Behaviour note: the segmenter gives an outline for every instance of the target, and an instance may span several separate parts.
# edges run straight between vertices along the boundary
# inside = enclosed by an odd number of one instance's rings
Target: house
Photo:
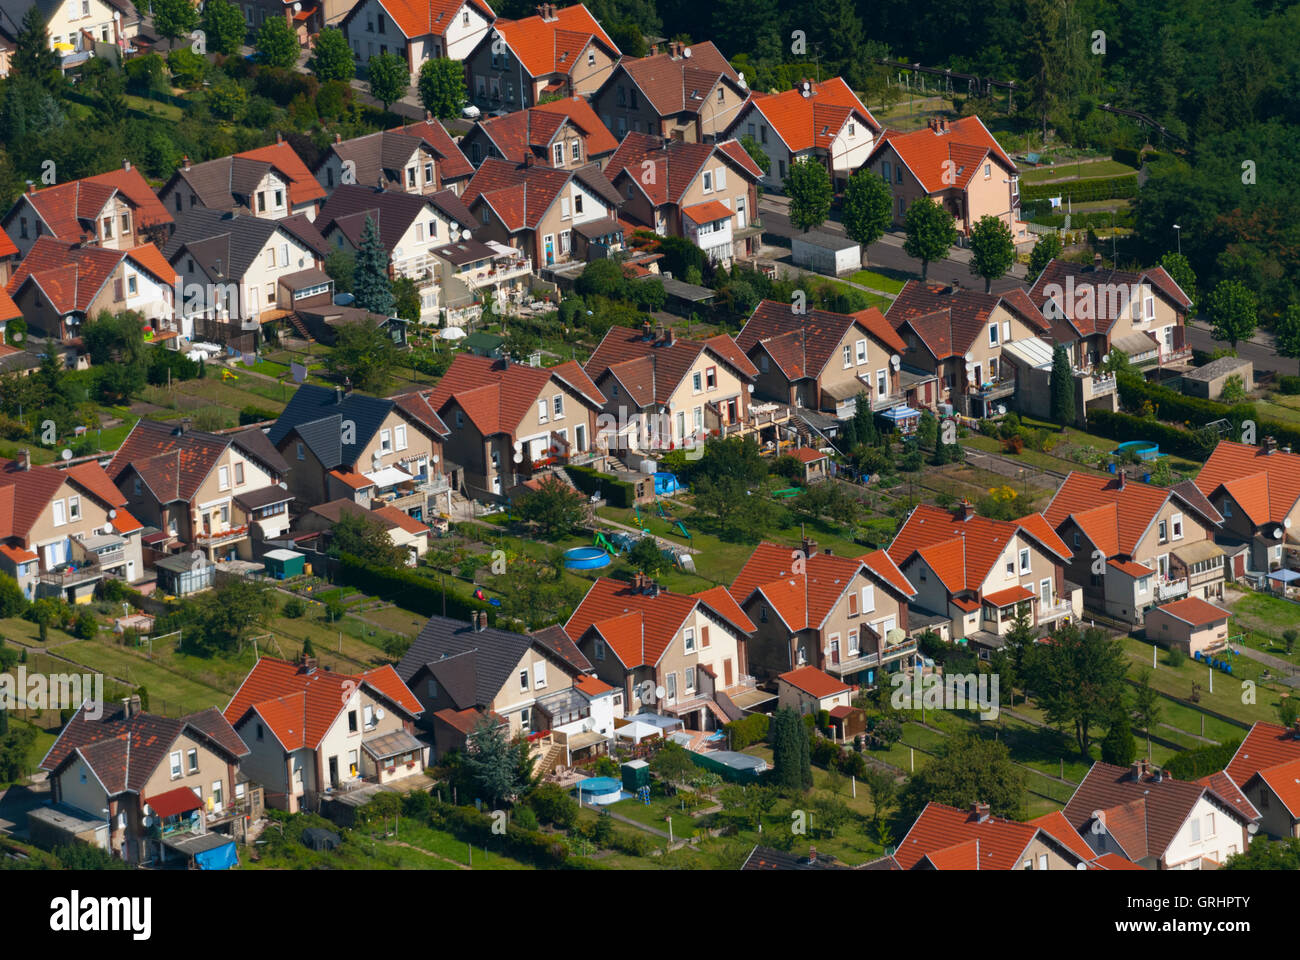
[[[797,550],[764,541],[756,547],[728,590],[755,628],[746,646],[749,671],[762,680],[805,666],[817,667],[840,681],[857,685],[875,683],[879,672],[892,673],[912,664],[916,644],[906,638],[910,631],[908,604],[917,591],[884,551],[876,551],[859,558],[845,558],[818,551],[815,541],[805,539]]]
[[[400,348],[408,346],[408,321],[397,317],[386,317],[358,307],[335,305],[332,301],[333,282],[320,270],[321,284],[329,287],[320,293],[300,301],[293,290],[285,291],[296,307],[286,319],[293,328],[306,339],[329,346],[337,342],[340,330],[356,324],[364,324],[385,331]],[[282,281],[282,287],[298,282],[303,275],[294,275]],[[319,279],[311,276],[310,282]]]
[[[414,723],[423,708],[389,664],[356,675],[339,673],[318,667],[316,658],[303,655],[295,662],[261,656],[224,710],[224,716],[250,750],[240,763],[246,774],[264,786],[266,805],[292,813],[317,809],[322,796],[366,782],[386,785],[423,771],[426,747],[414,736]]]
[[[497,19],[493,27],[464,59],[469,99],[484,110],[514,110],[535,105],[547,96],[588,96],[600,88],[622,53],[582,2],[561,9],[548,2],[537,6],[537,15],[518,20]]]
[[[1200,783],[1175,780],[1143,759],[1127,767],[1095,762],[1062,811],[1065,817],[1098,855],[1115,853],[1147,869],[1217,869],[1228,857],[1245,850],[1251,840],[1251,819],[1213,788]]]
[[[1274,437],[1264,437],[1258,447],[1224,440],[1220,441],[1195,479],[1194,484],[1224,518],[1217,539],[1226,549],[1230,544],[1242,544],[1247,548],[1234,553],[1229,575],[1234,578],[1252,576],[1259,579],[1283,567],[1285,547],[1300,544],[1300,455],[1278,448]]]
[[[604,397],[604,423],[613,428],[600,430],[609,447],[644,452],[690,446],[701,447],[707,436],[755,433],[760,428],[750,413],[750,387],[757,372],[729,335],[721,334],[706,340],[678,340],[670,326],[651,331],[648,323],[643,330],[613,325],[605,334],[584,369]]]
[[[812,158],[826,168],[833,190],[838,193],[844,190],[848,179],[868,158],[884,130],[841,77],[835,77],[823,82],[800,80],[792,89],[776,94],[755,92],[730,125],[726,135],[735,138],[747,136],[757,143],[770,160],[770,168],[761,180],[764,190],[782,191],[792,163]]]
[[[758,371],[754,391],[759,397],[844,418],[853,415],[859,394],[867,394],[874,412],[904,403],[904,377],[900,356],[905,350],[905,343],[875,307],[850,315],[815,309],[796,314],[788,303],[766,300],[760,302],[735,340]]]
[[[618,141],[582,96],[570,96],[499,116],[480,119],[462,139],[460,148],[476,167],[486,158],[499,158],[518,165],[528,162],[559,169],[578,169],[590,163],[603,164],[618,147]]]
[[[269,219],[196,207],[177,216],[176,227],[161,254],[179,276],[184,302],[177,305],[177,323],[181,337],[224,340],[241,332],[258,330],[261,323],[284,316],[293,308],[293,302],[284,302],[285,284],[306,270],[320,270],[329,251],[323,237],[304,216]]]
[[[931,118],[925,128],[910,132],[883,131],[861,165],[882,177],[891,188],[894,226],[903,226],[908,206],[926,196],[954,216],[957,231],[966,238],[983,215],[996,217],[1007,226],[1016,245],[1031,243],[1034,239],[1020,218],[1019,169],[976,115],[953,120]]]
[[[7,286],[9,280],[16,269],[23,254],[6,232],[0,229],[0,287]],[[0,311],[0,319],[8,319],[13,317],[6,318]],[[5,301],[0,300],[1,305]]]
[[[475,611],[471,623],[435,615],[427,622],[397,666],[397,671],[424,707],[424,724],[433,730],[435,755],[440,758],[454,750],[464,750],[468,733],[487,716],[500,723],[508,737],[526,737],[538,759],[534,771],[549,773],[559,762],[568,767],[574,759],[606,752],[614,734],[614,719],[623,715],[622,693],[590,674],[591,665],[560,627],[553,627],[527,635],[488,626],[486,614]]]
[[[898,846],[893,856],[899,868],[905,870],[1079,870],[1096,857],[1071,824],[1049,816],[1025,822],[1015,821],[992,815],[987,804],[975,803],[968,809],[962,809],[931,801],[924,808]]]
[[[1065,569],[1073,554],[1041,514],[1031,514],[1014,521],[1000,521],[978,516],[967,501],[950,510],[921,503],[910,513],[886,553],[918,592],[910,607],[946,640],[965,639],[987,651],[1001,648],[1004,636],[1023,607],[1028,613],[1030,625],[1045,630],[1058,621],[1078,618],[1082,611],[1081,588],[1065,580]]]
[[[138,170],[125,160],[122,167],[102,174],[39,189],[31,182],[0,223],[23,257],[27,255],[38,238],[47,235],[70,245],[83,243],[108,249],[124,250],[165,238],[172,219]]]
[[[631,224],[665,235],[685,237],[721,266],[728,268],[733,260],[756,256],[759,233],[758,183],[763,171],[735,139],[711,144],[674,141],[641,132],[627,134],[603,171],[621,201],[620,216]]]
[[[468,236],[469,231],[462,231],[461,238],[446,242],[431,251],[437,265],[448,324],[464,319],[477,320],[482,314],[483,303],[490,294],[496,314],[508,312],[511,305],[522,305],[531,295],[533,275],[532,260],[519,249],[494,241],[483,242]],[[473,350],[468,341],[477,336],[489,336],[478,331],[461,342],[461,347]],[[581,232],[586,225],[576,228]]]
[[[710,40],[689,45],[669,40],[662,51],[654,44],[648,57],[621,59],[589,99],[604,123],[621,140],[628,132],[645,133],[666,139],[699,142],[721,139],[751,97],[747,84]]]
[[[712,730],[743,715],[735,700],[755,693],[754,679],[748,675],[746,641],[754,626],[721,589],[688,596],[667,591],[640,573],[630,584],[606,578],[597,578],[563,628],[565,633],[594,667],[595,677],[622,692],[626,713],[657,713],[681,720],[688,730]]]
[[[378,525],[385,531],[391,544],[405,552],[407,566],[415,566],[428,550],[430,526],[393,506],[383,505],[368,509],[350,498],[344,497],[324,503],[310,506],[295,525],[295,530],[301,533],[326,533],[334,528],[344,516],[360,517],[364,522]]]
[[[576,170],[558,169],[527,164],[517,165],[505,160],[485,159],[466,188],[462,198],[472,212],[475,225],[474,238],[487,243],[497,243],[517,249],[541,269],[570,261],[574,256],[574,231],[586,224],[602,223],[615,218],[620,198],[606,180],[596,164],[589,164]]]
[[[16,41],[26,12],[33,6],[37,7],[44,18],[50,46],[59,55],[61,67],[64,71],[84,63],[94,55],[97,47],[103,45],[114,45],[122,55],[137,52],[133,39],[139,35],[141,15],[128,0],[14,0],[0,0],[0,34],[11,42]]]
[[[816,715],[822,711],[829,712],[838,707],[850,707],[855,688],[813,666],[804,666],[778,675],[778,707],[792,709],[802,715]]]
[[[22,451],[19,460],[0,460],[0,569],[13,576],[28,599],[54,597],[74,603],[90,603],[96,586],[107,576],[135,583],[144,577],[141,542],[142,524],[125,509],[126,501],[100,466],[92,460],[63,469],[32,465],[28,451]]]
[[[76,340],[84,321],[103,312],[116,313],[135,310],[159,329],[169,329],[173,321],[176,272],[154,246],[148,243],[128,249],[94,247],[43,236],[36,240],[7,285],[7,292],[33,332],[58,341]]]
[[[355,253],[360,250],[368,220],[372,223],[389,258],[388,271],[391,278],[407,277],[415,284],[421,300],[420,323],[435,323],[448,307],[444,302],[441,282],[446,265],[437,258],[433,251],[460,236],[470,226],[471,214],[451,190],[428,196],[357,184],[336,186],[314,222],[330,248]]]
[[[277,17],[284,20],[301,47],[309,47],[309,38],[319,33],[323,26],[337,26],[339,18],[347,11],[347,0],[323,0],[317,3],[294,6],[294,2],[283,0],[241,0],[235,5],[242,10],[247,28],[248,42],[252,42],[267,17]]]
[[[425,195],[437,194],[446,189],[459,196],[474,173],[473,167],[442,125],[426,113],[427,120],[345,140],[339,136],[323,150],[313,172],[319,184],[329,192],[341,184],[355,184],[370,187],[382,184],[384,188]]]
[[[1053,259],[1032,283],[1027,295],[1051,329],[1051,339],[1069,347],[1072,362],[1081,369],[1094,369],[1111,352],[1120,350],[1135,367],[1155,369],[1185,363],[1192,353],[1185,339],[1185,323],[1193,303],[1162,266],[1136,272],[1103,269],[1097,254],[1092,265]]]
[[[1221,776],[1241,791],[1245,808],[1254,813],[1262,830],[1276,838],[1300,837],[1300,797],[1296,788],[1300,781],[1300,723],[1288,727],[1257,720],[1243,740]],[[1228,791],[1221,788],[1219,792],[1228,795]]]
[[[1016,368],[1003,360],[1003,350],[1008,344],[1036,339],[1050,328],[1022,290],[995,295],[961,288],[956,280],[947,286],[909,280],[888,310],[887,319],[907,346],[901,357],[902,368],[916,385],[907,391],[909,403],[937,410],[947,405],[954,412],[977,418],[995,416],[1002,401],[1011,402],[1017,391]]]
[[[1067,567],[1067,579],[1083,586],[1085,605],[1126,623],[1141,624],[1145,610],[1167,601],[1192,595],[1203,600],[1222,599],[1225,573],[1224,552],[1214,541],[1223,517],[1190,480],[1167,488],[1128,479],[1124,470],[1110,477],[1071,471],[1042,514],[1074,555]]]
[[[368,509],[391,506],[419,521],[431,517],[442,496],[449,496],[450,484],[442,458],[443,444],[450,431],[437,414],[415,393],[389,399],[302,384],[266,435],[268,441],[291,466],[287,488],[302,508],[346,498]]]
[[[221,213],[232,212],[273,220],[300,215],[312,221],[326,193],[291,146],[277,134],[277,142],[271,145],[192,165],[186,156],[181,166],[158,192],[158,199],[175,216],[197,207]]]
[[[447,425],[446,456],[463,469],[463,488],[469,497],[497,500],[524,480],[558,462],[563,463],[595,450],[598,418],[606,399],[578,364],[572,361],[548,368],[526,366],[509,360],[457,354],[439,383],[431,389],[407,395],[413,404],[417,397]]]
[[[288,505],[294,495],[280,485],[289,472],[289,465],[258,427],[227,434],[206,433],[142,418],[132,429],[105,470],[132,514],[158,531],[150,536],[149,545],[156,554],[199,554],[207,561],[238,558],[251,561],[259,543],[282,536],[289,524]]]
[[[1148,610],[1145,620],[1146,638],[1153,643],[1160,643],[1171,648],[1177,646],[1187,655],[1196,657],[1221,651],[1227,645],[1229,612],[1195,597],[1185,597]]]
[[[351,8],[339,23],[359,64],[368,64],[370,58],[382,53],[394,53],[405,60],[412,75],[418,75],[425,60],[442,58],[463,61],[490,31],[496,15],[485,0],[427,0],[421,3],[412,3],[407,0],[363,0]]]
[[[197,837],[212,835],[243,840],[246,817],[262,815],[261,789],[240,774],[240,762],[249,755],[249,749],[218,710],[211,708],[176,719],[143,712],[138,695],[119,704],[102,704],[92,712],[85,703],[75,712],[39,765],[49,776],[51,806],[32,811],[32,830],[43,833],[42,826],[57,824],[56,811],[69,811],[79,820],[94,823],[99,846],[131,864],[159,863]]]

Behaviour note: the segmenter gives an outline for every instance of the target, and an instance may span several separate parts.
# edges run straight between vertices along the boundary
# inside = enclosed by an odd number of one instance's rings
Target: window
[[[69,498],[69,516],[72,521],[76,521],[81,519],[80,502],[79,497],[74,496]]]
[[[984,170],[984,179],[991,179],[991,164],[986,162]]]
[[[699,394],[698,393],[702,392],[702,374],[699,372],[695,372],[692,376],[692,387],[693,393]]]
[[[296,446],[296,452],[297,460],[301,461],[305,460],[305,452],[304,443],[298,442]]]
[[[1006,563],[1006,575],[1009,579],[1015,576],[1016,565],[1014,559],[1009,559]]]
[[[136,295],[138,291],[138,279],[136,275],[130,274],[127,278],[127,290],[129,295]]]
[[[351,709],[348,713],[348,728],[350,733],[354,733],[358,731],[357,712]]]
[[[1030,550],[1026,548],[1019,551],[1019,569],[1022,574],[1030,572]]]
[[[767,132],[767,127],[764,125],[760,125],[760,144],[766,145],[768,141]],[[784,168],[784,161],[781,161],[782,171]]]
[[[896,183],[903,183],[903,169],[901,165],[895,166],[895,179]]]
[[[874,585],[866,585],[861,590],[861,609],[864,614],[875,611]]]
[[[1168,533],[1167,522],[1161,519],[1158,523],[1158,542],[1163,543],[1167,542],[1168,538]]]
[[[996,322],[989,324],[989,346],[997,346],[999,341],[999,331],[998,324]]]
[[[544,398],[538,399],[538,419],[540,423],[545,423],[549,422],[549,410],[548,401]]]
[[[373,705],[367,703],[363,708],[363,723],[366,730],[372,729],[376,724]]]
[[[562,219],[568,219],[571,217],[570,208],[570,201],[568,197],[561,197],[561,215]]]
[[[392,452],[392,442],[391,431],[387,429],[380,430],[380,452],[384,454]]]
[[[519,675],[520,685],[520,691],[525,692],[529,690],[529,674],[527,670],[522,670]]]
[[[1044,853],[1038,855],[1038,870],[1048,870],[1048,855]]]
[[[182,776],[181,752],[177,751],[170,754],[170,763],[171,779],[176,779]]]
[[[1171,519],[1172,537],[1175,541],[1183,538],[1183,518],[1181,514],[1174,514]]]
[[[534,689],[543,689],[547,686],[546,665],[545,661],[536,661],[533,666]]]
[[[843,359],[843,367],[846,368],[853,366],[852,349],[850,345],[846,344],[842,347]]]
[[[684,632],[684,648],[686,653],[694,652],[695,648],[695,635],[694,628],[686,628]]]
[[[111,239],[113,236],[113,220],[111,216],[104,218],[102,225],[102,234],[104,239]]]
[[[856,341],[856,364],[862,364],[867,362],[867,342],[864,338]]]
[[[61,499],[53,502],[53,520],[54,526],[60,526],[66,523],[65,505],[65,501]]]
[[[687,667],[685,671],[685,692],[690,693],[695,690],[695,667]]]
[[[891,179],[891,165],[890,161],[886,160],[882,162],[882,167],[881,167],[883,179],[888,183]]]
[[[560,234],[560,254],[565,255],[570,253],[572,249],[571,234],[571,230],[563,230]]]
[[[703,192],[711,192],[712,190],[713,177],[711,172],[706,171],[703,175],[703,182],[702,186]]]
[[[858,605],[858,598],[857,594],[849,594],[847,598],[848,604],[848,617],[855,617],[859,614]]]
[[[581,158],[581,141],[576,139],[571,142],[571,159],[578,160]],[[580,194],[575,197],[575,206],[576,212],[581,213],[581,196]]]
[[[557,143],[553,145],[553,158],[555,166],[561,166],[564,161],[563,143]],[[563,204],[567,209],[567,199]]]
[[[594,52],[588,52],[587,59],[587,63],[588,67],[594,67],[596,64],[596,58]]]
[[[594,641],[594,647],[595,659],[602,662],[605,658],[605,644],[602,638],[597,637]]]
[[[198,772],[199,767],[197,750],[192,748],[187,751],[188,772],[192,774]]]
[[[676,700],[677,694],[677,674],[674,672],[667,675],[666,680],[666,699],[671,702]]]
[[[1208,837],[1212,837],[1216,835],[1215,824],[1215,816],[1212,812],[1206,814],[1205,821],[1205,835]]]
[[[135,495],[140,495],[142,491],[142,481],[140,476],[134,477],[134,482],[133,486]]]
[[[230,486],[229,468],[226,466],[221,466],[218,471],[219,487],[220,490],[228,490]]]
[[[719,191],[726,189],[726,171],[724,167],[719,167],[716,171],[716,186]]]
[[[563,394],[556,394],[553,398],[552,404],[553,418],[557,420],[564,418]]]
[[[1224,518],[1232,518],[1232,513],[1230,503],[1225,500],[1222,505],[1222,514]]]
[[[888,381],[886,369],[879,369],[876,374],[877,382],[877,395],[884,398],[888,393]]]
[[[405,425],[398,425],[394,428],[395,436],[395,449],[399,451],[407,449],[407,429]]]
[[[1201,839],[1201,826],[1200,821],[1196,819],[1189,820],[1190,832],[1190,840],[1193,842],[1199,842]]]

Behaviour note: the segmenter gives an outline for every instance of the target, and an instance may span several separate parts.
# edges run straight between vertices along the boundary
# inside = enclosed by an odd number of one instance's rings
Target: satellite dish
[[[142,820],[142,824],[147,828],[152,826],[154,817],[146,815]]]
[[[116,517],[117,513],[116,509],[111,508],[108,512],[107,515],[110,520],[114,519]]]
[[[692,52],[690,47],[685,47],[682,52],[683,57],[689,59],[692,54]]]
[[[295,13],[301,12],[302,6],[301,2],[295,2],[293,5],[293,9]]]
[[[1104,354],[1101,359],[1103,363],[1109,362],[1110,356],[1110,352]]]
[[[400,259],[402,254],[402,248],[399,247],[395,248],[393,253],[394,257]]]
[[[1280,527],[1275,530],[1274,535],[1274,539],[1282,539],[1283,535],[1283,531],[1281,527]]]
[[[666,692],[664,686],[657,686],[655,689],[656,697],[659,699],[663,699]]]
[[[469,240],[472,236],[471,231],[465,230],[461,233],[462,240]]]
[[[1080,861],[1076,866],[1076,870],[1082,871],[1086,871],[1088,869],[1088,865],[1085,861]]]
[[[890,363],[894,370],[898,370],[901,365],[901,357],[896,354],[890,356]]]
[[[281,481],[278,485],[281,489],[287,491],[287,484],[285,481]]]
[[[969,364],[974,363],[974,357],[971,352],[967,352],[964,357],[965,362]]]
[[[377,719],[381,720],[385,718],[386,713],[382,707],[377,707],[375,711],[375,715]]]
[[[831,652],[831,648],[828,644],[822,651],[825,656],[829,657]]]
[[[68,461],[72,459],[73,455],[71,450],[66,448],[62,451],[61,456],[64,461]]]
[[[1292,525],[1292,520],[1288,517],[1283,520],[1283,525],[1286,529],[1290,529]]]
[[[435,464],[440,463],[440,456],[436,455],[432,455],[431,462]]]

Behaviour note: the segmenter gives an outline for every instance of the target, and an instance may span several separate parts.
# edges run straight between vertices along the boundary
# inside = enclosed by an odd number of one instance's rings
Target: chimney
[[[658,44],[652,44],[650,47],[650,56],[657,56],[659,51]]]
[[[648,583],[647,592],[651,598],[657,598],[660,592],[660,586],[657,581],[651,581]]]
[[[129,159],[123,159],[123,171],[130,171],[132,167],[131,168],[131,163]]]
[[[432,112],[427,110],[425,112],[425,122],[433,122],[434,118]]]
[[[1099,270],[1102,265],[1102,256],[1099,252],[1094,254],[1093,260],[1093,264],[1094,270]]]
[[[664,329],[664,346],[671,346],[675,343],[674,331],[671,326],[666,326]]]
[[[976,802],[972,804],[972,814],[974,819],[978,822],[984,822],[988,820],[990,815],[990,808],[988,804],[983,802]]]
[[[318,662],[315,657],[306,655],[305,652],[300,655],[298,663],[300,673],[311,674],[315,672],[317,668]]]
[[[131,697],[125,697],[121,699],[122,707],[122,714],[124,719],[129,719],[131,716]]]
[[[1293,739],[1300,740],[1300,719],[1297,719],[1292,722],[1292,727],[1291,731]]]
[[[1266,436],[1262,438],[1261,447],[1266,454],[1270,455],[1276,452],[1277,448],[1277,444],[1276,439],[1272,436]]]
[[[283,137],[281,132],[277,130],[276,137],[276,143],[283,143]]]
[[[823,554],[829,556],[833,555],[832,552],[832,548],[826,546],[823,550]]]
[[[335,390],[335,402],[340,404],[343,400],[343,391],[341,386],[336,385]]]
[[[818,545],[815,540],[804,536],[801,540],[801,549],[805,558],[812,557],[817,551]]]
[[[643,339],[647,341],[651,340],[653,335],[652,330],[652,326],[651,321],[647,320],[643,322]]]
[[[927,118],[927,128],[931,130],[931,131],[935,131],[937,126],[935,119],[931,117],[932,118]]]
[[[29,195],[35,193],[36,189],[34,181],[30,180],[26,181],[27,192]]]
[[[654,338],[656,342],[663,341],[665,338],[665,326],[662,322],[656,325],[654,332]]]
[[[961,289],[960,280],[957,278],[953,278],[947,290],[947,293],[954,294]]]
[[[334,143],[338,144],[342,142],[342,138],[340,133],[336,133],[334,139]]]
[[[969,500],[964,499],[959,503],[958,516],[961,521],[966,521],[975,515],[975,507]]]
[[[19,451],[19,454],[23,471],[29,471],[31,467],[30,449],[23,449]]]
[[[190,159],[188,155],[184,155],[182,161],[182,169],[186,171],[190,170],[191,166]]]
[[[1123,491],[1125,488],[1126,477],[1127,471],[1121,468],[1117,473],[1117,490]]]
[[[128,716],[136,716],[140,715],[142,711],[141,706],[141,697],[137,694],[132,694],[126,701],[128,708]]]

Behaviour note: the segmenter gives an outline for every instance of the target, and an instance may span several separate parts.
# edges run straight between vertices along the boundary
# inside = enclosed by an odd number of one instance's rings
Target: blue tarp
[[[1300,572],[1293,570],[1286,569],[1277,571],[1269,574],[1268,576],[1270,580],[1276,580],[1285,583],[1289,583],[1300,580]]]
[[[913,417],[920,417],[920,412],[905,405],[889,408],[881,414],[884,418],[892,420],[896,422]]]
[[[219,847],[201,852],[195,855],[195,860],[198,867],[203,870],[226,870],[238,864],[236,844],[232,841]]]

